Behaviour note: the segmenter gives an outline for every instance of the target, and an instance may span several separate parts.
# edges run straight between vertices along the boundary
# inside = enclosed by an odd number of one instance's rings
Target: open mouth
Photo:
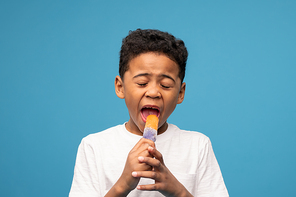
[[[141,116],[144,122],[146,122],[146,119],[148,115],[156,115],[158,118],[160,114],[159,108],[155,106],[144,106],[141,110]]]

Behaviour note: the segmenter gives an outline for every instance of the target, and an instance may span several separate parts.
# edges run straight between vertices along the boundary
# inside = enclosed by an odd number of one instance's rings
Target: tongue
[[[158,110],[149,108],[144,108],[143,110],[142,108],[142,113],[145,118],[146,119],[148,115],[156,115],[157,117],[158,113]]]

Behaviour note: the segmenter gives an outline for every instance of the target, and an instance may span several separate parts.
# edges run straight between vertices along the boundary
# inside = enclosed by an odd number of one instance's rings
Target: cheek
[[[169,97],[168,98],[166,103],[165,101],[165,105],[166,111],[168,113],[167,117],[168,116],[173,112],[176,107],[178,100],[178,96],[171,96]]]
[[[134,105],[133,99],[132,101],[130,98],[125,98],[125,102],[126,106],[127,107],[129,111],[134,110],[135,106]]]
[[[166,103],[171,106],[173,106],[177,104],[178,100],[178,98],[179,94],[175,92],[174,93],[166,95],[164,96],[168,99],[166,99],[167,102]]]
[[[139,102],[137,98],[139,98],[136,95],[132,94],[127,94],[125,98],[125,103],[130,115],[131,116],[135,116],[137,112],[138,108],[138,104]]]
[[[169,101],[171,102],[167,102],[165,105],[165,108],[166,116],[169,116],[174,110],[176,106],[175,101]]]

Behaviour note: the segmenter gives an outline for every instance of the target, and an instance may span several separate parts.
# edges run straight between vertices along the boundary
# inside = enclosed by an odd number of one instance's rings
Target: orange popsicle
[[[157,116],[155,115],[148,115],[146,119],[146,122],[144,130],[143,135],[144,138],[152,140],[154,143],[156,140],[158,125],[158,121],[159,121]]]

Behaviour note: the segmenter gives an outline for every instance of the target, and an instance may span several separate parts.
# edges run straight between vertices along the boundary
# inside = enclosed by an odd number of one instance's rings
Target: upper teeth
[[[156,109],[157,111],[157,108],[153,107],[147,107],[145,108]]]

